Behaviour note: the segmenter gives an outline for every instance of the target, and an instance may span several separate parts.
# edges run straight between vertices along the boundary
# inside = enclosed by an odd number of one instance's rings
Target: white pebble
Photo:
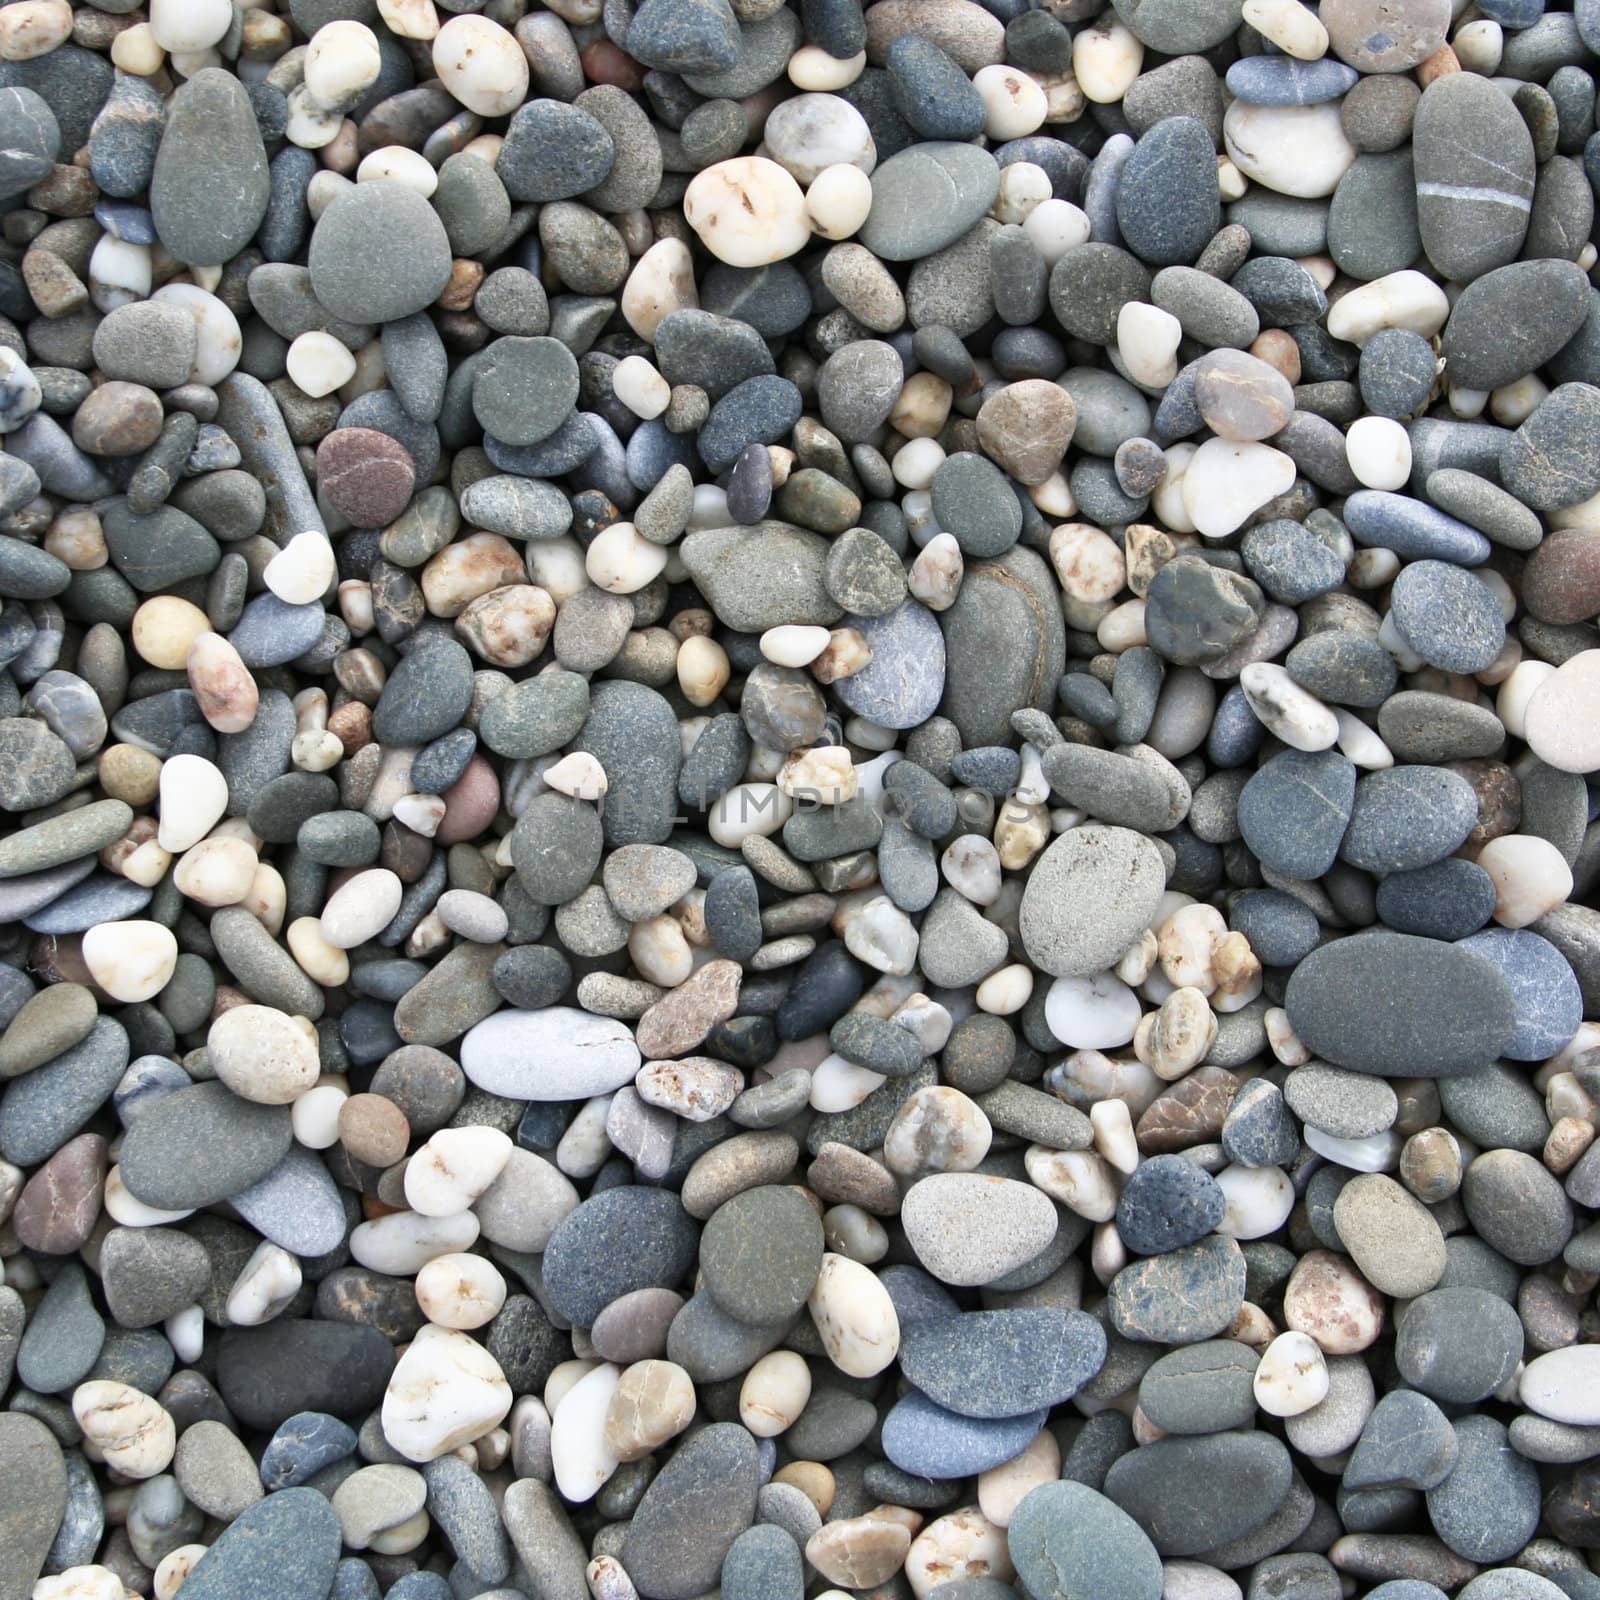
[[[659,322],[674,310],[698,308],[692,258],[685,241],[667,237],[650,246],[633,266],[620,297],[620,308],[627,323],[639,337],[653,342]]]
[[[341,949],[351,949],[380,934],[398,911],[403,893],[403,885],[397,875],[385,868],[370,868],[354,875],[330,896],[320,915],[320,933],[329,944]]]
[[[707,827],[713,841],[727,848],[737,849],[744,838],[757,835],[770,836],[779,831],[793,812],[793,800],[772,783],[754,782],[735,786],[720,797],[710,812]]]
[[[817,46],[808,44],[795,51],[788,61],[787,72],[790,81],[799,89],[814,92],[831,92],[847,86],[859,78],[866,67],[867,57],[864,51],[847,58],[835,57]]]
[[[1182,472],[1182,504],[1192,527],[1207,538],[1222,538],[1236,531],[1258,508],[1292,488],[1296,474],[1295,462],[1287,454],[1261,442],[1211,438],[1199,445]]]
[[[1028,1148],[1024,1158],[1027,1175],[1034,1185],[1078,1215],[1092,1222],[1108,1222],[1115,1214],[1118,1201],[1118,1188],[1113,1170],[1104,1157],[1092,1150],[1062,1151],[1035,1145]]]
[[[1052,197],[1053,189],[1049,176],[1042,168],[1031,162],[1019,161],[1004,167],[1001,172],[999,193],[990,213],[1000,223],[1022,225],[1036,208]]]
[[[1242,19],[1286,54],[1301,60],[1317,60],[1325,55],[1330,44],[1328,32],[1318,17],[1298,0],[1244,0]]]
[[[317,106],[327,111],[342,111],[376,81],[382,68],[382,59],[376,35],[365,24],[352,20],[341,19],[324,24],[311,38],[304,61],[304,87]]]
[[[690,181],[683,199],[684,216],[707,249],[720,261],[735,267],[758,267],[782,260],[804,249],[810,239],[803,193],[793,177],[780,164],[759,156],[741,156],[705,168]]]
[[[1073,38],[1072,72],[1085,99],[1098,104],[1115,104],[1121,101],[1140,73],[1145,47],[1130,30],[1118,20],[1081,29]]]
[[[336,561],[331,543],[326,535],[319,531],[307,531],[296,535],[268,562],[262,578],[272,593],[287,604],[302,605],[321,600],[336,576]],[[305,339],[319,336],[307,334],[296,341],[296,346]],[[341,344],[339,350],[349,356]]]
[[[202,840],[182,855],[173,874],[174,885],[184,897],[212,907],[237,904],[249,896],[259,864],[256,852],[243,840],[225,836],[213,836]],[[135,854],[143,856],[148,851],[163,859],[170,858],[154,841],[146,841]],[[130,860],[124,867],[124,875],[145,882],[145,874],[129,870],[135,864]],[[157,872],[152,882],[158,881],[161,874]]]
[[[393,181],[411,189],[425,199],[431,198],[437,189],[438,177],[436,169],[421,153],[399,145],[389,145],[372,151],[363,158],[356,171],[356,182]]]
[[[469,1210],[443,1218],[427,1217],[413,1211],[401,1211],[359,1224],[351,1233],[349,1244],[352,1256],[361,1266],[393,1276],[411,1276],[435,1256],[466,1250],[478,1239],[480,1226],[476,1215]]]
[[[1449,315],[1450,303],[1442,287],[1415,269],[1405,269],[1354,287],[1331,305],[1325,322],[1331,336],[1362,346],[1378,332],[1391,328],[1405,329],[1427,339],[1438,333]]]
[[[842,240],[853,236],[865,222],[872,204],[872,190],[869,175],[859,167],[850,163],[836,163],[822,169],[810,182],[805,194],[805,208],[813,229],[825,239]]]
[[[409,1460],[420,1463],[433,1460],[497,1427],[509,1410],[514,1396],[498,1363],[491,1354],[465,1333],[428,1324],[417,1333],[390,1376],[381,1411],[381,1426],[386,1442]]]
[[[154,302],[178,305],[188,312],[196,323],[198,338],[196,359],[188,380],[213,387],[234,370],[242,352],[242,335],[238,321],[226,304],[215,295],[194,284],[170,283],[157,290],[151,297]]]
[[[274,1319],[285,1309],[302,1286],[302,1269],[296,1257],[276,1244],[264,1240],[256,1248],[235,1280],[226,1298],[225,1311],[229,1323],[236,1326],[256,1326]]]
[[[1303,1130],[1305,1143],[1315,1152],[1338,1165],[1360,1172],[1380,1172],[1392,1170],[1397,1165],[1401,1144],[1400,1136],[1391,1129],[1364,1138],[1342,1138],[1327,1134],[1308,1123]]]
[[[481,117],[500,117],[514,112],[527,97],[530,79],[528,59],[514,35],[491,18],[471,13],[454,16],[441,27],[432,44],[433,67],[444,87],[470,111]]]
[[[478,1254],[459,1252],[435,1257],[421,1268],[414,1283],[419,1308],[433,1325],[468,1331],[488,1324],[498,1313],[506,1300],[507,1286],[503,1276],[491,1261]]]
[[[1410,475],[1412,459],[1410,440],[1405,428],[1395,419],[1373,415],[1357,419],[1346,432],[1346,452],[1350,467],[1357,479],[1367,488],[1390,491],[1403,489]]]
[[[614,395],[638,417],[648,420],[661,415],[670,403],[671,386],[656,368],[642,356],[630,355],[617,364],[612,373],[612,386]]]
[[[835,1253],[824,1253],[820,1273],[806,1302],[825,1351],[833,1365],[849,1377],[866,1378],[875,1376],[891,1365],[899,1351],[900,1329],[893,1302],[879,1279],[868,1267]]]
[[[143,920],[126,920],[98,924],[82,934],[81,955],[95,983],[114,1000],[127,1004],[149,1000],[166,987],[175,969],[178,951],[174,933],[158,922]]]
[[[1118,313],[1117,330],[1118,353],[1132,381],[1147,388],[1163,388],[1172,381],[1177,371],[1176,353],[1182,337],[1182,327],[1177,318],[1161,308],[1138,301],[1127,301]]]
[[[349,1097],[347,1088],[339,1081],[320,1082],[298,1098],[291,1108],[291,1125],[295,1140],[308,1149],[329,1149],[339,1141],[339,1115],[344,1103]]]
[[[565,1499],[574,1504],[588,1503],[617,1469],[620,1462],[607,1439],[605,1422],[622,1373],[611,1363],[599,1363],[577,1381],[552,1410],[551,1453],[556,1488]]]
[[[830,642],[830,631],[819,625],[787,624],[766,630],[760,637],[759,648],[765,658],[779,666],[798,669],[808,665],[818,657]]]
[[[1062,1044],[1074,1049],[1110,1049],[1131,1043],[1142,1012],[1137,994],[1111,972],[1104,972],[1081,978],[1055,978],[1045,999],[1045,1020],[1051,1032]]]
[[[1064,200],[1053,198],[1043,201],[1030,212],[1022,224],[1024,231],[1048,267],[1052,267],[1068,250],[1088,241],[1092,230],[1088,215],[1079,206]]]
[[[1276,193],[1303,198],[1320,198],[1333,193],[1343,175],[1355,161],[1357,153],[1344,134],[1339,100],[1304,106],[1270,106],[1235,100],[1225,113],[1223,127],[1226,152],[1243,174]]]
[[[157,839],[162,848],[174,854],[186,850],[203,838],[225,813],[229,795],[227,781],[215,764],[199,755],[182,753],[169,757],[163,764],[159,780],[160,812]]]
[[[1518,1390],[1521,1403],[1540,1416],[1573,1426],[1590,1427],[1600,1425],[1600,1345],[1589,1343],[1566,1346],[1538,1356],[1522,1369]]]
[[[972,83],[984,105],[986,134],[992,139],[1005,141],[1032,133],[1045,123],[1048,107],[1045,91],[1034,77],[1012,65],[992,64],[980,68],[973,76]]]
[[[87,1441],[96,1448],[106,1464],[130,1479],[143,1480],[163,1472],[172,1459],[177,1439],[173,1417],[154,1398],[127,1384],[110,1380],[90,1380],[77,1385],[71,1396],[72,1411]]]
[[[233,20],[233,7],[229,0],[150,0],[148,11],[149,25],[156,42],[163,50],[174,53],[185,53],[208,49],[223,40]]]
[[[1273,1339],[1263,1354],[1253,1377],[1253,1393],[1257,1403],[1264,1412],[1277,1417],[1293,1417],[1307,1411],[1327,1397],[1330,1386],[1330,1378],[1322,1349],[1308,1333],[1288,1330]]]
[[[264,1105],[288,1105],[316,1084],[320,1073],[319,1054],[314,1028],[269,1005],[247,1004],[232,1007],[218,1016],[209,1029],[206,1043],[208,1063],[217,1077],[241,1098]]]
[[[1249,1240],[1265,1237],[1284,1225],[1292,1211],[1295,1199],[1293,1184],[1281,1168],[1274,1166],[1255,1168],[1231,1165],[1216,1176],[1225,1197],[1226,1206],[1223,1219],[1216,1228],[1219,1233],[1236,1239]]]
[[[1239,681],[1250,709],[1269,731],[1294,749],[1311,752],[1328,749],[1336,743],[1339,733],[1338,722],[1329,708],[1292,679],[1286,669],[1273,663],[1253,662],[1242,670]]]
[[[1130,1175],[1136,1170],[1140,1157],[1130,1108],[1124,1100],[1113,1098],[1100,1101],[1090,1108],[1090,1121],[1093,1129],[1094,1147],[1115,1170],[1125,1176]]]
[[[798,1419],[811,1394],[812,1384],[810,1369],[804,1358],[793,1351],[776,1350],[762,1357],[751,1366],[742,1383],[739,1400],[739,1415],[742,1423],[756,1438],[770,1438],[782,1434]]]
[[[1568,862],[1554,844],[1537,835],[1505,834],[1488,841],[1479,854],[1478,863],[1494,881],[1496,900],[1493,921],[1507,928],[1525,928],[1568,900],[1575,884]]]
[[[508,1162],[513,1147],[510,1137],[496,1127],[480,1126],[438,1129],[410,1158],[405,1168],[404,1191],[407,1204],[420,1215],[437,1218],[454,1216],[469,1209],[500,1174]]]
[[[640,535],[632,523],[619,521],[602,530],[589,545],[585,560],[585,571],[596,586],[611,593],[623,595],[635,593],[653,581],[667,566],[668,548],[653,543]]]

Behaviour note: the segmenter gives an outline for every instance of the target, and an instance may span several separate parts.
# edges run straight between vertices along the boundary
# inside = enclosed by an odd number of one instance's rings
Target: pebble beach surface
[[[8,0],[0,17],[0,1600],[1600,1600],[1600,294],[1594,286],[1600,0],[439,0]]]

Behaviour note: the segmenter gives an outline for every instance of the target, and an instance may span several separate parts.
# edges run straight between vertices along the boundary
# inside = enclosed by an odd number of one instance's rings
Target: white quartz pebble
[[[1410,268],[1355,286],[1331,305],[1325,322],[1331,336],[1362,346],[1377,333],[1388,328],[1402,328],[1429,339],[1443,327],[1451,306],[1442,287],[1422,273]]]
[[[1397,1165],[1401,1144],[1400,1136],[1391,1129],[1362,1138],[1344,1138],[1330,1135],[1308,1123],[1303,1130],[1306,1146],[1330,1161],[1358,1172],[1380,1172],[1392,1170]]]
[[[390,1376],[380,1415],[383,1434],[390,1446],[409,1460],[420,1463],[430,1462],[498,1426],[511,1408],[512,1391],[496,1359],[466,1333],[429,1324],[416,1334]]]
[[[807,44],[802,46],[790,56],[787,66],[788,77],[796,87],[806,91],[821,92],[835,91],[856,81],[865,69],[867,60],[865,51],[843,58],[833,56],[819,46]]]
[[[1545,838],[1530,834],[1503,834],[1487,842],[1479,853],[1478,863],[1490,876],[1497,892],[1493,920],[1506,928],[1524,928],[1567,901],[1575,885],[1572,872],[1563,854]]]
[[[778,163],[759,156],[741,156],[709,166],[695,175],[684,192],[684,215],[708,251],[724,264],[746,268],[764,266],[796,254],[807,245],[812,234],[807,220],[804,195],[794,177]]]
[[[1112,973],[1104,972],[1080,978],[1055,978],[1045,998],[1045,1024],[1060,1042],[1072,1049],[1112,1049],[1132,1042],[1141,1014],[1140,1000],[1131,988]]]
[[[336,561],[331,543],[324,533],[312,530],[297,534],[268,562],[262,578],[272,593],[287,604],[300,605],[320,600],[336,576]]]
[[[471,1210],[441,1218],[428,1217],[413,1211],[394,1212],[356,1226],[349,1240],[352,1257],[361,1265],[392,1276],[410,1276],[436,1256],[466,1250],[477,1240],[481,1225]]]
[[[758,1359],[746,1373],[740,1390],[739,1416],[746,1428],[757,1438],[769,1438],[782,1434],[798,1419],[811,1394],[812,1382],[810,1368],[804,1358],[793,1351],[775,1350]]]
[[[594,537],[585,556],[585,571],[596,586],[611,593],[623,595],[635,593],[653,581],[666,567],[669,553],[667,548],[644,538],[630,522],[620,521],[611,524]]]
[[[1245,667],[1240,675],[1239,682],[1252,712],[1270,732],[1294,749],[1311,752],[1328,749],[1337,742],[1340,727],[1332,710],[1293,680],[1285,668],[1270,662],[1254,662]]]
[[[356,170],[356,182],[389,181],[399,183],[411,189],[425,199],[431,198],[438,188],[438,174],[433,165],[419,152],[400,145],[382,146],[365,155]]]
[[[1540,682],[1526,702],[1523,718],[1528,746],[1544,762],[1563,771],[1584,774],[1600,770],[1600,648],[1578,652]],[[1535,663],[1526,663],[1511,675],[1513,680]]]
[[[378,13],[390,31],[400,38],[431,40],[437,35],[440,25],[433,0],[377,0]]]
[[[465,108],[481,117],[500,117],[514,112],[527,97],[530,79],[528,59],[515,35],[488,17],[470,13],[454,16],[440,28],[432,43],[432,64],[442,84]]]
[[[779,831],[793,812],[794,800],[772,783],[754,782],[734,786],[719,798],[709,814],[708,831],[714,842],[728,848],[737,849],[744,838],[756,835],[769,836]]]
[[[150,29],[156,42],[163,50],[174,53],[188,53],[209,49],[223,39],[232,23],[234,13],[231,0],[150,0],[148,11]]]
[[[827,648],[831,637],[829,629],[816,625],[787,624],[766,630],[760,637],[759,646],[762,655],[768,660],[782,667],[801,668],[808,665]]]
[[[164,1471],[173,1458],[176,1441],[175,1421],[162,1405],[149,1395],[125,1383],[105,1379],[82,1382],[72,1391],[71,1410],[88,1443],[94,1446],[106,1464],[130,1479],[144,1480]]]
[[[312,36],[304,60],[304,87],[317,106],[327,111],[342,111],[376,81],[382,68],[382,59],[377,38],[371,29],[359,21],[341,19],[326,23]]]
[[[376,936],[388,925],[399,908],[404,888],[397,875],[385,868],[370,868],[355,874],[329,896],[320,915],[320,931],[324,940],[339,949],[351,949]]]
[[[1244,0],[1242,19],[1287,55],[1303,60],[1316,60],[1324,56],[1329,48],[1329,34],[1316,14],[1297,0]]]
[[[1193,528],[1207,538],[1222,538],[1236,531],[1258,508],[1292,488],[1296,474],[1295,462],[1287,454],[1259,441],[1233,441],[1213,437],[1200,444],[1182,472],[1182,505]]]
[[[468,1209],[502,1172],[513,1148],[511,1138],[498,1128],[481,1125],[439,1129],[411,1156],[405,1168],[404,1191],[407,1204],[419,1214],[431,1217],[451,1217]]]
[[[285,356],[285,364],[290,378],[304,393],[313,398],[322,398],[346,384],[356,372],[356,360],[349,350],[331,334],[314,330],[300,334],[291,344]]]
[[[608,781],[603,768],[597,758],[587,752],[576,751],[568,754],[544,771],[544,782],[549,789],[586,801],[597,801],[608,792]]]
[[[1245,1240],[1265,1237],[1284,1225],[1293,1209],[1295,1194],[1293,1184],[1281,1168],[1274,1166],[1256,1168],[1230,1165],[1217,1175],[1216,1181],[1223,1191],[1226,1207],[1222,1221],[1217,1226],[1217,1232],[1229,1237]]]
[[[1044,201],[1031,211],[1022,224],[1025,233],[1048,266],[1052,267],[1068,250],[1088,241],[1092,230],[1088,215],[1078,206],[1066,200],[1054,198]]]
[[[1098,1102],[1090,1108],[1089,1117],[1093,1129],[1094,1147],[1115,1170],[1125,1176],[1131,1175],[1136,1169],[1140,1159],[1130,1108],[1124,1100],[1113,1098]]]
[[[1300,1415],[1326,1398],[1330,1387],[1330,1377],[1322,1349],[1308,1333],[1288,1330],[1274,1338],[1263,1353],[1253,1378],[1253,1393],[1259,1407],[1271,1416],[1288,1417]]]
[[[899,1351],[900,1329],[893,1302],[877,1276],[868,1267],[836,1253],[826,1253],[807,1304],[828,1358],[839,1370],[854,1378],[874,1377],[892,1363]]]
[[[298,1098],[291,1107],[291,1124],[295,1140],[309,1149],[329,1149],[339,1141],[339,1113],[349,1093],[341,1082],[327,1081],[316,1085]]]
[[[486,1325],[497,1315],[506,1300],[507,1286],[502,1273],[484,1256],[459,1251],[433,1258],[420,1269],[414,1284],[419,1307],[432,1324],[467,1331]]]
[[[1098,104],[1119,103],[1140,73],[1144,56],[1144,45],[1121,21],[1112,20],[1081,29],[1073,37],[1072,72],[1085,99]]]
[[[302,1271],[298,1258],[276,1244],[263,1240],[249,1258],[228,1292],[224,1308],[229,1324],[236,1326],[256,1326],[274,1319],[285,1309],[302,1285]]]
[[[182,753],[169,757],[163,764],[159,780],[160,809],[157,839],[162,848],[174,854],[184,851],[204,837],[225,813],[229,796],[226,778],[214,763],[198,755]]]
[[[692,257],[685,241],[666,237],[651,245],[633,266],[620,296],[620,308],[624,318],[635,333],[647,341],[653,341],[659,322],[675,310],[698,308]]]
[[[1118,1185],[1112,1168],[1105,1158],[1094,1150],[1061,1151],[1035,1145],[1028,1148],[1024,1159],[1026,1172],[1033,1185],[1078,1215],[1092,1222],[1108,1222],[1115,1214],[1118,1201]]]
[[[619,401],[644,421],[659,416],[668,408],[672,387],[653,364],[641,356],[631,354],[618,363],[612,373],[612,390]]]
[[[1411,474],[1412,454],[1409,436],[1404,426],[1393,418],[1372,415],[1359,418],[1349,428],[1346,435],[1346,453],[1351,470],[1363,486],[1372,489],[1390,491],[1403,489]]]
[[[1319,198],[1332,194],[1358,154],[1344,134],[1339,100],[1304,106],[1268,106],[1235,99],[1225,114],[1223,126],[1226,153],[1244,175],[1276,193],[1302,198]]]
[[[836,163],[821,169],[806,188],[805,205],[807,216],[815,232],[828,240],[842,240],[853,236],[865,222],[872,204],[872,190],[869,175],[852,163]]]
[[[992,140],[1005,141],[1033,133],[1045,122],[1048,110],[1047,94],[1036,79],[1015,66],[992,64],[980,68],[973,76],[972,83],[983,103],[985,114],[985,131]]]
[[[175,971],[178,949],[175,935],[161,923],[136,919],[97,924],[82,935],[81,955],[92,979],[113,1000],[128,1004],[150,1000],[164,989]]]
[[[1163,388],[1172,381],[1177,371],[1176,355],[1183,331],[1178,319],[1164,309],[1139,301],[1127,301],[1118,313],[1117,328],[1118,353],[1134,383],[1151,388]]]
[[[584,1504],[595,1496],[619,1466],[619,1459],[607,1441],[606,1419],[621,1376],[620,1368],[608,1363],[599,1363],[572,1386],[553,1411],[551,1437],[552,1462],[556,1487],[565,1500],[574,1504]]]

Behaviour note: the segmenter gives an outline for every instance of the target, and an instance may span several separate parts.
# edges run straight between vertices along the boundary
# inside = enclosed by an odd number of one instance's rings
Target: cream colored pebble
[[[667,566],[668,550],[644,538],[630,522],[616,522],[601,531],[590,544],[583,563],[591,583],[611,593],[625,595],[637,592],[655,579]]]
[[[182,855],[174,873],[174,882],[180,893],[200,904],[216,907],[236,904],[248,895],[259,863],[256,853],[245,841],[227,837],[212,837],[201,841]]]
[[[349,350],[332,335],[322,331],[312,330],[299,335],[290,346],[284,358],[289,377],[310,398],[322,398],[332,393],[350,380],[356,370],[356,360]]]
[[[853,236],[864,223],[871,208],[872,194],[870,179],[860,168],[848,163],[838,163],[825,168],[812,179],[805,192],[805,208],[812,227],[821,237],[832,240],[842,240]]]
[[[1048,107],[1045,91],[1035,79],[1026,72],[1013,66],[995,64],[982,67],[973,75],[972,83],[984,105],[986,134],[992,139],[1004,141],[1032,133],[1045,123]]]
[[[432,42],[432,62],[441,82],[462,105],[480,117],[500,117],[514,112],[527,98],[530,79],[528,59],[514,35],[489,17],[470,13],[453,16],[441,27]]]
[[[72,1393],[71,1409],[88,1443],[94,1446],[106,1464],[129,1478],[140,1480],[162,1473],[172,1460],[177,1439],[173,1417],[154,1398],[125,1383],[109,1380],[92,1380],[79,1384]]]
[[[324,24],[311,38],[304,61],[304,86],[316,107],[326,112],[341,111],[376,81],[383,64],[376,34],[362,22],[342,19]]]
[[[423,1266],[415,1279],[415,1292],[419,1306],[431,1324],[467,1331],[486,1325],[498,1314],[507,1296],[507,1283],[497,1268],[485,1257],[469,1253],[452,1253],[434,1258]]]
[[[778,1350],[761,1357],[751,1366],[742,1383],[739,1400],[739,1416],[748,1431],[758,1438],[775,1437],[787,1430],[799,1417],[810,1397],[812,1386],[810,1369],[804,1358],[792,1351]]]
[[[645,421],[659,416],[667,409],[671,395],[671,386],[654,365],[642,356],[630,355],[618,363],[612,374],[613,394],[636,415]]]

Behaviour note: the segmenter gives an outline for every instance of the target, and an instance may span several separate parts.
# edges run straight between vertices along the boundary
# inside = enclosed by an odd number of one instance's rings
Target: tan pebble
[[[804,1557],[828,1581],[852,1589],[869,1589],[889,1582],[902,1567],[911,1543],[911,1533],[901,1522],[869,1515],[827,1523],[807,1540]]]
[[[402,1159],[409,1143],[410,1127],[403,1111],[390,1099],[376,1093],[361,1093],[345,1097],[337,1109],[337,1137],[352,1158],[372,1166],[388,1167]]]
[[[1590,1120],[1574,1116],[1563,1116],[1555,1122],[1543,1148],[1542,1159],[1545,1166],[1553,1173],[1559,1176],[1570,1170],[1592,1145],[1596,1136],[1596,1127]]]
[[[828,646],[811,663],[812,674],[823,684],[831,683],[859,672],[872,662],[873,653],[863,634],[853,627],[842,627],[831,630]]]
[[[606,1413],[604,1428],[606,1444],[619,1461],[633,1461],[642,1457],[682,1432],[694,1417],[696,1398],[693,1382],[682,1367],[671,1361],[655,1359],[635,1363],[623,1371]]]
[[[772,1481],[787,1484],[801,1490],[817,1509],[819,1515],[826,1517],[833,1506],[836,1490],[835,1478],[831,1470],[821,1462],[809,1460],[790,1462],[775,1473]]]
[[[180,893],[200,904],[215,907],[237,904],[249,894],[259,862],[256,852],[249,844],[238,838],[221,836],[204,839],[183,854],[174,873],[174,882]]]
[[[222,733],[239,733],[249,728],[255,720],[259,699],[258,686],[233,645],[219,634],[207,631],[197,635],[191,644],[186,663],[188,679],[205,720],[215,730]]]
[[[478,656],[492,665],[510,668],[526,666],[540,655],[556,620],[556,607],[548,592],[535,584],[506,584],[470,600],[455,618],[455,631]]]
[[[159,791],[161,760],[151,753],[132,745],[115,744],[102,751],[97,764],[97,776],[108,797],[122,800],[136,809],[153,803]]]
[[[212,629],[209,619],[201,608],[176,596],[158,595],[143,602],[134,613],[131,625],[131,636],[135,651],[152,666],[166,670],[181,670],[186,666],[189,652],[196,638]]]

